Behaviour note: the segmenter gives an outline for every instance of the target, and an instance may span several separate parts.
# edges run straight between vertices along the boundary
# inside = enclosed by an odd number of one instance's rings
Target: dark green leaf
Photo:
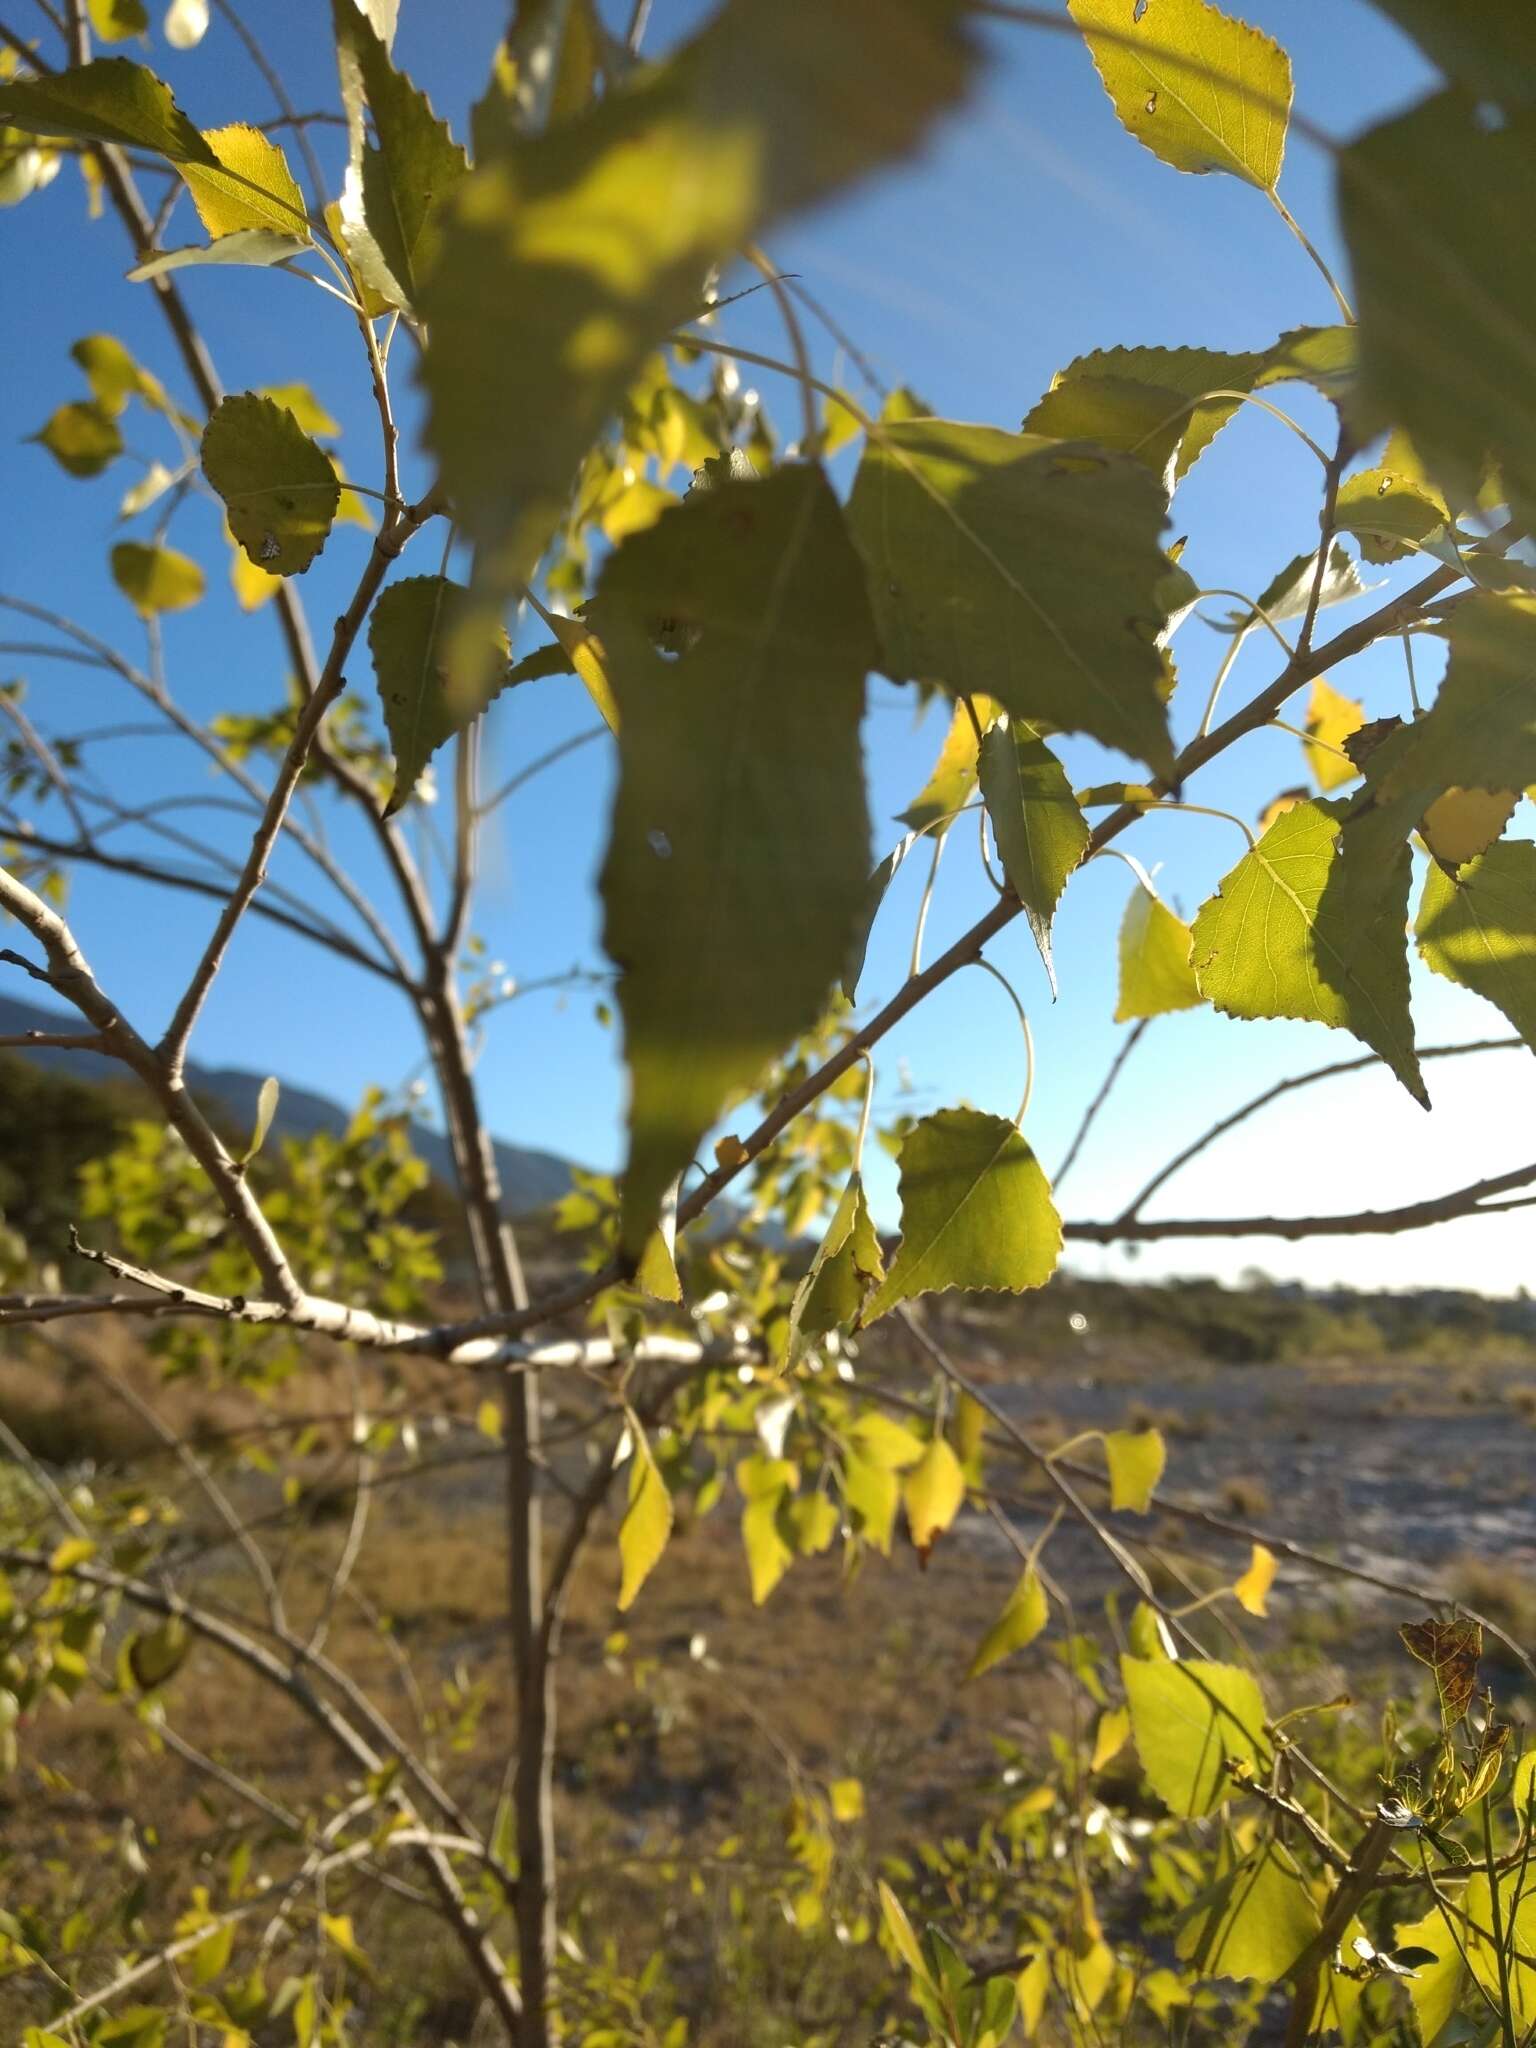
[[[1420,44],[1426,55],[1454,82],[1463,85],[1479,99],[1512,106],[1529,104],[1536,99],[1536,13],[1522,0],[1480,0],[1472,7],[1463,0],[1374,0],[1374,4]]]
[[[864,557],[890,676],[944,684],[953,694],[988,694],[1017,718],[1094,736],[1166,770],[1172,758],[1160,688],[1166,672],[1156,639],[1166,617],[1161,592],[1170,565],[1160,545],[1167,504],[1157,479],[1133,457],[946,421],[919,420],[885,427],[866,447],[848,509]]]
[[[619,712],[620,785],[602,881],[606,949],[619,966],[631,1088],[629,1161],[623,1191],[622,1244],[638,1252],[654,1223],[661,1197],[729,1098],[755,1084],[767,1062],[816,1018],[846,961],[867,891],[868,837],[859,742],[865,675],[877,655],[860,566],[822,472],[802,465],[698,495],[623,543],[606,564],[588,616],[603,645]],[[659,653],[652,635],[665,622],[676,656]]]
[[[1438,864],[1430,863],[1415,929],[1419,949],[1427,964],[1438,974],[1475,991],[1499,1008],[1529,1045],[1536,1049],[1536,846],[1527,841],[1499,842],[1452,878]]]
[[[70,137],[146,149],[179,163],[215,165],[217,161],[201,134],[177,106],[168,87],[150,71],[124,58],[108,58],[48,76],[0,81],[0,122],[33,134]]]
[[[442,744],[468,724],[475,708],[458,693],[449,691],[445,664],[454,618],[466,595],[462,587],[438,575],[405,578],[389,585],[375,605],[369,623],[369,642],[380,699],[395,758],[396,777],[386,814],[395,812],[407,801],[429,759]]]
[[[1097,350],[1076,359],[1054,379],[1052,389],[1023,422],[1028,432],[1091,440],[1138,455],[1161,471],[1169,455],[1177,451],[1173,480],[1182,479],[1241,405],[1241,397],[1206,397],[1207,392],[1249,390],[1270,359],[1264,354],[1223,352],[1194,347],[1119,347]]]
[[[863,970],[872,929],[885,895],[896,872],[918,841],[916,833],[907,833],[870,875],[863,905],[841,978],[842,991],[850,1003],[856,1001],[857,987]]]
[[[1022,902],[1054,991],[1055,979],[1051,955],[1051,925],[1057,903],[1088,842],[1090,832],[1061,763],[1027,723],[1001,719],[985,733],[980,752],[979,778],[1005,875]]]
[[[268,398],[250,392],[223,399],[210,417],[201,444],[202,467],[207,480],[224,501],[232,533],[254,565],[278,577],[303,573],[322,549],[338,510],[341,488],[329,456],[297,425],[291,413]]]
[[[1426,715],[1392,735],[1370,767],[1385,800],[1404,799],[1413,819],[1442,791],[1449,788],[1496,790],[1525,787],[1536,781],[1536,595],[1478,593],[1457,604],[1449,626],[1450,661],[1436,701]]]

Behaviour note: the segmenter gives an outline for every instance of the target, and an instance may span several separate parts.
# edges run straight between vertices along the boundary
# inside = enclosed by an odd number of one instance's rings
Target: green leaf
[[[851,1452],[844,1460],[844,1502],[857,1534],[884,1555],[890,1555],[901,1483],[895,1471]]]
[[[1166,1462],[1166,1446],[1161,1432],[1154,1427],[1138,1431],[1116,1431],[1107,1433],[1103,1440],[1110,1482],[1110,1505],[1112,1509],[1145,1514],[1150,1512],[1154,1492],[1162,1477]]]
[[[251,392],[223,399],[210,417],[201,442],[202,468],[208,481],[224,502],[231,531],[253,565],[282,577],[304,572],[322,549],[337,512],[341,488],[329,457],[300,429],[290,412],[266,398]]]
[[[1371,398],[1387,417],[1407,431],[1428,472],[1456,507],[1475,504],[1490,458],[1499,465],[1510,506],[1527,521],[1536,507],[1536,389],[1531,376],[1530,336],[1536,329],[1536,272],[1508,257],[1525,235],[1526,196],[1536,181],[1536,105],[1487,121],[1471,97],[1454,91],[1436,95],[1366,133],[1338,157],[1339,209],[1352,260],[1359,313],[1362,377]]]
[[[923,790],[897,818],[915,832],[931,828],[929,836],[940,838],[947,832],[954,817],[969,799],[977,783],[978,753],[977,725],[986,723],[994,708],[987,699],[972,700],[972,711],[963,703],[956,703],[942,747]]]
[[[214,240],[232,233],[257,230],[280,233],[307,243],[311,238],[303,196],[279,147],[257,129],[240,123],[205,132],[204,140],[219,169],[189,162],[183,172],[202,225]]]
[[[456,612],[466,599],[463,587],[435,574],[398,580],[386,588],[371,613],[368,635],[378,690],[397,768],[386,816],[399,810],[409,798],[430,758],[447,740],[469,724],[474,707],[458,693],[449,690],[446,671],[446,649]]]
[[[1274,1985],[1286,1974],[1318,1931],[1319,1918],[1297,1866],[1285,1849],[1268,1841],[1219,1880],[1191,1906],[1177,1937],[1176,1953],[1201,1976],[1253,1981],[1263,1985]]]
[[[135,1635],[128,1644],[127,1659],[134,1682],[144,1691],[151,1691],[167,1682],[181,1666],[190,1650],[190,1635],[185,1623],[174,1615],[155,1628]]]
[[[1256,600],[1257,609],[1231,610],[1220,618],[1206,620],[1214,629],[1228,634],[1248,631],[1258,624],[1260,610],[1277,624],[1306,615],[1317,573],[1317,551],[1296,557],[1277,573]],[[1319,608],[1352,600],[1368,593],[1369,588],[1360,577],[1355,562],[1337,541],[1332,546],[1320,588]]]
[[[797,1364],[808,1348],[831,1331],[853,1325],[873,1288],[885,1277],[881,1249],[858,1173],[852,1175],[812,1263],[796,1290],[791,1306],[784,1364],[787,1370]]]
[[[1224,352],[1195,347],[1112,347],[1078,357],[1053,379],[1051,389],[1024,420],[1025,432],[1086,439],[1136,455],[1161,471],[1176,452],[1172,483],[1182,479],[1241,406],[1240,396],[1207,397],[1212,391],[1248,392],[1269,360],[1258,352]]]
[[[118,427],[100,403],[79,401],[60,406],[33,439],[45,447],[69,474],[83,478],[98,475],[123,451],[123,439]]]
[[[741,1528],[749,1569],[749,1579],[754,1605],[763,1605],[793,1561],[794,1554],[780,1526],[779,1512],[786,1493],[782,1489],[751,1498],[743,1511]]]
[[[939,1535],[949,1528],[965,1502],[966,1486],[964,1471],[952,1447],[942,1435],[935,1435],[921,1459],[907,1471],[902,1482],[902,1499],[914,1548],[926,1559]]]
[[[954,694],[988,694],[1018,719],[1091,735],[1166,770],[1172,758],[1161,691],[1165,664],[1155,641],[1166,617],[1162,592],[1169,565],[1160,545],[1167,503],[1157,478],[1134,457],[956,422],[924,419],[884,427],[866,446],[849,505],[849,521],[868,565],[871,595],[885,650],[883,667],[895,679],[942,683]]]
[[[333,13],[343,102],[349,123],[350,157],[341,204],[341,223],[349,260],[364,282],[392,305],[415,308],[425,278],[440,250],[444,206],[468,173],[467,157],[425,95],[391,63],[387,46],[352,0],[334,0]],[[364,112],[372,121],[371,140]]]
[[[1269,37],[1201,0],[1148,0],[1134,9],[1123,0],[1069,0],[1070,15],[1083,31],[1100,77],[1124,127],[1164,162],[1183,172],[1225,171],[1272,193],[1281,170],[1292,91],[1290,63],[1284,51]]]
[[[1426,477],[1408,439],[1399,432],[1390,438],[1378,465],[1355,473],[1342,484],[1336,502],[1335,525],[1357,536],[1364,560],[1379,565],[1403,559],[1449,523],[1451,515],[1443,497]]]
[[[857,989],[865,963],[868,944],[877,915],[894,875],[918,841],[917,834],[907,833],[872,873],[866,886],[866,893],[843,969],[840,986],[850,1004],[856,1000]]]
[[[1435,795],[1449,788],[1496,790],[1523,788],[1536,781],[1536,621],[1536,596],[1478,593],[1458,602],[1447,632],[1451,656],[1438,696],[1427,714],[1391,737],[1382,752],[1378,776],[1385,801],[1399,798],[1421,811]]]
[[[899,1159],[903,1234],[885,1281],[865,1308],[862,1321],[870,1324],[901,1302],[923,1293],[955,1289],[1017,1292],[1043,1285],[1055,1267],[1061,1248],[1061,1226],[1043,1170],[1017,1128],[1005,1119],[963,1107],[934,1113],[913,1126],[903,1141]]]
[[[203,137],[176,104],[168,87],[150,71],[124,58],[106,58],[44,77],[0,79],[0,123],[34,134],[69,137],[145,149],[181,164],[216,165],[216,160]]]
[[[1190,928],[1147,889],[1138,884],[1132,890],[1119,930],[1119,995],[1113,1019],[1117,1022],[1145,1019],[1197,1006],[1205,999],[1190,960],[1192,937]]]
[[[868,836],[859,741],[865,675],[876,653],[860,572],[837,502],[818,468],[802,465],[698,495],[624,543],[606,562],[589,615],[603,645],[619,712],[620,784],[602,879],[605,948],[618,965],[631,1086],[630,1145],[621,1209],[621,1243],[634,1253],[650,1232],[661,1197],[731,1096],[752,1088],[768,1061],[816,1019],[847,958],[867,890]],[[657,651],[651,629],[664,619],[683,642],[675,658]]]
[[[1193,1817],[1211,1812],[1234,1788],[1225,1766],[1229,1759],[1260,1769],[1266,1760],[1262,1749],[1265,1709],[1256,1679],[1241,1668],[1203,1660],[1146,1659],[1123,1655],[1121,1666],[1135,1741],[1144,1773],[1157,1796],[1177,1815]]]
[[[1374,0],[1374,4],[1420,44],[1427,56],[1452,80],[1463,85],[1479,99],[1502,105],[1529,104],[1536,96],[1536,18],[1521,0],[1488,0],[1471,10],[1456,0]]]
[[[975,1679],[1016,1651],[1026,1647],[1044,1630],[1049,1618],[1049,1602],[1034,1564],[1028,1564],[1002,1611],[981,1642],[966,1672],[967,1680]]]
[[[1446,1929],[1445,1920],[1439,1907],[1433,1904],[1418,1922],[1395,1925],[1392,1935],[1392,1948],[1425,1947],[1437,1957],[1435,1964],[1419,1967],[1406,1984],[1421,2042],[1432,2048],[1461,2004],[1465,1969],[1457,1948]]]
[[[422,368],[431,407],[427,435],[465,531],[481,546],[474,589],[487,618],[527,579],[561,516],[579,463],[653,349],[701,310],[704,275],[776,217],[801,208],[909,152],[968,85],[972,55],[959,0],[843,0],[839,6],[785,9],[775,0],[728,0],[696,38],[581,113],[496,151],[464,182],[447,212],[443,251],[421,300],[432,338]],[[466,629],[464,662],[483,672],[483,649]]]
[[[132,397],[141,397],[153,410],[168,410],[166,394],[158,379],[139,365],[126,347],[113,335],[99,333],[83,337],[71,345],[71,358],[84,370],[95,399],[104,412],[115,418],[121,415]]]
[[[1373,858],[1341,859],[1338,835],[1344,804],[1308,800],[1281,814],[1224,880],[1193,923],[1193,963],[1201,991],[1224,1014],[1245,1018],[1288,1017],[1347,1029],[1385,1060],[1415,1099],[1429,1106],[1414,1050],[1404,930],[1411,865],[1406,844]]]
[[[1453,877],[1431,862],[1414,931],[1422,958],[1434,972],[1479,994],[1499,1008],[1529,1045],[1536,1049],[1536,845],[1526,840],[1497,843]]]
[[[671,1497],[639,1424],[631,1421],[632,1453],[628,1503],[617,1538],[621,1564],[621,1585],[617,1602],[619,1611],[627,1611],[664,1551],[674,1526]]]
[[[1059,760],[1026,722],[1002,718],[986,732],[980,749],[979,778],[1005,876],[1022,903],[1054,992],[1055,978],[1051,952],[1051,926],[1057,902],[1089,843],[1089,828]]]
[[[145,34],[149,27],[149,19],[142,0],[89,0],[88,9],[91,28],[102,41],[111,42]]]
[[[303,253],[308,244],[299,237],[263,229],[250,229],[227,234],[210,244],[199,244],[156,253],[125,273],[130,282],[143,282],[181,268],[205,265],[246,265],[256,267],[271,267]]]
[[[270,1131],[280,1100],[280,1083],[276,1077],[269,1076],[263,1080],[258,1095],[257,1108],[251,1140],[244,1158],[248,1161],[259,1154]]]
[[[201,599],[205,589],[205,577],[199,565],[189,557],[173,549],[124,541],[112,547],[110,559],[113,580],[144,618],[191,607]]]
[[[930,1981],[927,1964],[909,1918],[889,1885],[882,1879],[877,1882],[882,1920],[889,1943],[901,1960],[921,1984],[928,1985]]]

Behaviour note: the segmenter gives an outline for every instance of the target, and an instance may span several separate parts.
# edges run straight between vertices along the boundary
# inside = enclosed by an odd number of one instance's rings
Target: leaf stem
[[[1035,1077],[1035,1053],[1032,1032],[1025,1007],[1008,978],[991,962],[979,954],[973,964],[990,974],[1005,991],[1013,1005],[1019,1020],[1025,1050],[1026,1072],[1025,1084],[1019,1109],[1014,1120],[1016,1127],[1022,1126],[1031,1102]]]
[[[1299,244],[1318,269],[1334,299],[1344,323],[1351,327],[1356,324],[1354,312],[1328,264],[1287,207],[1276,189],[1271,189],[1268,195],[1278,214]]]

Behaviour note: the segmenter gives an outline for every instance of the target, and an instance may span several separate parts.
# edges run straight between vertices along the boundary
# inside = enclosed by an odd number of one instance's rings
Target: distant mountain
[[[508,1216],[525,1215],[559,1200],[571,1188],[571,1163],[556,1155],[495,1140],[494,1149]],[[252,1127],[264,1074],[239,1068],[212,1068],[188,1061],[185,1081],[204,1109],[219,1111],[237,1129]],[[351,1114],[332,1100],[283,1081],[274,1130],[277,1135],[304,1138],[322,1131],[334,1134],[344,1129]],[[87,1082],[129,1078],[123,1065],[98,1053],[38,1046],[21,1052],[19,1056]],[[84,1028],[76,1016],[0,996],[0,1035],[16,1035],[30,1031],[73,1032]],[[413,1125],[412,1144],[436,1177],[451,1185],[454,1176],[450,1148],[445,1135],[418,1122]]]

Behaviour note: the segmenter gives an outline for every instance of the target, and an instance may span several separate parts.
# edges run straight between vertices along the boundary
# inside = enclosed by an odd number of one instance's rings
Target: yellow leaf
[[[1302,744],[1308,767],[1324,793],[1356,781],[1359,771],[1343,751],[1344,742],[1366,723],[1362,704],[1335,691],[1321,676],[1313,684],[1304,725],[1309,739]]]
[[[865,1809],[865,1797],[862,1782],[856,1778],[844,1778],[832,1782],[828,1789],[833,1819],[839,1823],[850,1824],[864,1817]]]
[[[1028,1564],[1007,1603],[978,1648],[966,1673],[967,1680],[978,1677],[1014,1652],[1027,1646],[1042,1632],[1049,1618],[1049,1606],[1046,1594],[1035,1567]]]
[[[903,1500],[914,1545],[925,1560],[938,1536],[950,1526],[964,1501],[966,1486],[964,1472],[949,1443],[941,1436],[935,1438],[917,1464],[909,1471],[903,1483]]]
[[[604,650],[600,641],[578,620],[551,614],[546,621],[610,730],[616,733],[619,727],[618,709],[606,671]]]
[[[247,229],[264,229],[311,240],[303,196],[292,176],[281,149],[254,127],[236,124],[206,132],[203,138],[221,169],[189,162],[181,166],[201,221],[212,239]]]
[[[1197,1006],[1204,1000],[1191,962],[1192,930],[1156,896],[1138,883],[1133,889],[1121,925],[1118,942],[1119,992],[1114,1018],[1117,1023],[1149,1018]]]
[[[1456,870],[1483,854],[1501,836],[1519,800],[1519,790],[1494,791],[1454,787],[1447,790],[1428,807],[1420,822],[1420,831],[1431,854],[1447,870]]]
[[[1162,1476],[1166,1460],[1165,1442],[1157,1428],[1138,1432],[1120,1431],[1106,1434],[1104,1444],[1109,1472],[1112,1508],[1145,1514],[1150,1510],[1153,1492]]]
[[[1262,1544],[1254,1543],[1249,1568],[1234,1584],[1233,1591],[1240,1605],[1252,1615],[1262,1618],[1267,1615],[1267,1596],[1276,1576],[1277,1562],[1272,1552]]]
[[[641,1429],[631,1424],[634,1446],[628,1506],[617,1537],[621,1563],[621,1585],[617,1604],[620,1612],[628,1609],[664,1551],[673,1527],[672,1500]]]
[[[488,1397],[480,1403],[476,1413],[476,1428],[479,1433],[494,1442],[502,1441],[502,1411],[499,1403]]]
[[[59,1573],[71,1570],[75,1567],[86,1562],[95,1555],[97,1547],[93,1540],[83,1537],[73,1537],[62,1540],[52,1554],[49,1563],[51,1572]]]
[[[884,1880],[879,1880],[878,1887],[882,1918],[889,1942],[900,1958],[920,1981],[926,1984],[929,1980],[929,1973],[920,1947],[908,1916],[892,1889]]]
[[[771,1492],[750,1499],[742,1515],[742,1536],[747,1555],[753,1602],[760,1606],[766,1601],[793,1560],[793,1552],[779,1527],[778,1516],[782,1492]]]
[[[1100,1715],[1090,1762],[1090,1771],[1095,1772],[1102,1770],[1122,1749],[1130,1734],[1130,1717],[1126,1708],[1111,1708]]]

